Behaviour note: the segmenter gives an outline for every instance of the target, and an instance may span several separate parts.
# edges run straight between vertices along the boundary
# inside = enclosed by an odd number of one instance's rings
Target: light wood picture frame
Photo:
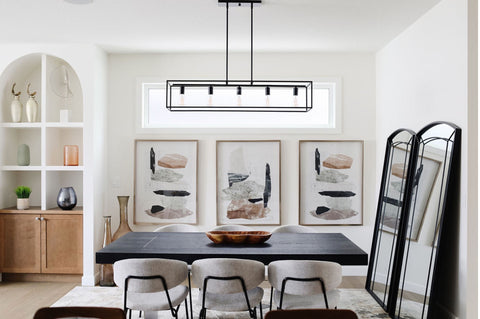
[[[197,224],[198,220],[197,207],[197,183],[198,161],[198,140],[135,140],[134,205],[134,224],[144,225],[153,224],[169,224],[174,223]]]
[[[280,196],[281,178],[280,170],[281,144],[280,140],[235,140],[231,141],[216,141],[217,192],[217,224],[221,225],[228,224],[257,225],[280,225]]]
[[[364,142],[360,140],[299,140],[299,225],[363,225],[363,172]]]

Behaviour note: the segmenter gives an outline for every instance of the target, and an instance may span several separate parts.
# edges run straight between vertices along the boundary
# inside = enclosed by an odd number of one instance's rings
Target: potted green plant
[[[15,190],[15,192],[17,196],[17,209],[20,210],[24,210],[29,208],[29,197],[31,193],[31,189],[29,187],[25,186],[18,186]]]

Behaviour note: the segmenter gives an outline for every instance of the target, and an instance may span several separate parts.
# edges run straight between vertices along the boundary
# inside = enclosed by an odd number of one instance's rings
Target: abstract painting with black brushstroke
[[[217,224],[274,225],[280,224],[280,141],[217,141]]]
[[[197,179],[197,141],[145,140],[137,140],[135,146],[135,189],[134,224],[197,223],[196,195]]]
[[[300,141],[299,151],[300,155],[300,224],[307,225],[362,225],[363,167],[363,141]]]

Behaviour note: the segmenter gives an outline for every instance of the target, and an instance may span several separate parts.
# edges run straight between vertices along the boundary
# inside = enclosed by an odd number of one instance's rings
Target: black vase
[[[76,194],[73,188],[74,187],[62,187],[59,192],[57,198],[57,206],[63,210],[71,210],[75,207],[77,203],[77,199]]]

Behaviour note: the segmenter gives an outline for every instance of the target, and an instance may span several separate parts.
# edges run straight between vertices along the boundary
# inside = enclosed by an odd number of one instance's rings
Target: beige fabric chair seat
[[[114,263],[114,280],[118,287],[124,291],[124,300],[126,299],[123,310],[131,316],[132,310],[145,311],[154,311],[169,310],[172,312],[172,316],[176,318],[178,314],[177,309],[184,300],[185,304],[185,310],[188,314],[187,296],[190,289],[182,284],[188,277],[188,270],[187,263],[182,261],[156,258],[134,258],[130,259],[124,259]],[[168,302],[167,293],[170,297],[171,303],[171,308]]]
[[[285,225],[277,227],[271,231],[273,232],[271,233],[313,233],[317,232],[313,229],[309,227],[301,225]]]
[[[297,295],[289,294],[285,293],[283,298],[282,309],[305,309],[322,308],[326,308],[323,294],[307,295]],[[340,299],[340,290],[335,289],[333,290],[327,291],[327,297],[329,308],[336,308]],[[276,305],[280,305],[280,298],[281,292],[275,289],[273,296],[273,300]]]
[[[250,227],[242,225],[220,225],[222,226],[217,226],[213,228],[213,231],[250,231],[254,230]]]
[[[162,226],[154,230],[154,232],[197,232],[199,231],[197,227],[193,225],[187,224],[172,224],[168,225]]]
[[[340,295],[337,289],[342,280],[342,268],[340,264],[332,262],[305,260],[281,260],[270,263],[268,267],[268,279],[274,291],[273,295],[276,306],[282,309],[303,308],[326,308],[324,297],[324,293],[321,282],[317,279],[323,281],[329,309],[336,308]],[[280,297],[282,286],[284,279],[286,281],[284,295],[281,306],[280,303]],[[299,280],[286,280],[287,278],[295,278]]]
[[[210,258],[198,260],[192,263],[192,282],[194,286],[201,287],[201,292],[199,301],[202,306],[200,314],[200,319],[207,319],[206,313],[207,309],[226,311],[249,311],[251,318],[256,318],[256,307],[259,306],[260,314],[262,313],[261,302],[263,295],[263,288],[258,286],[265,280],[265,267],[263,263],[256,261],[243,259],[225,258]],[[248,298],[248,304],[245,296],[246,291]]]
[[[134,292],[128,294],[127,307],[134,310],[153,311],[170,310],[170,308],[165,291],[149,293],[132,293]],[[188,294],[188,287],[184,286],[178,286],[168,290],[171,299],[172,305],[176,306],[182,303],[186,298]]]
[[[244,293],[220,294],[213,294],[206,292],[206,308],[219,311],[244,311],[248,310],[245,299]],[[263,297],[264,292],[262,288],[257,287],[247,291],[248,297],[251,305],[258,305],[261,301]],[[199,294],[198,303],[201,304],[202,302],[202,293]]]

